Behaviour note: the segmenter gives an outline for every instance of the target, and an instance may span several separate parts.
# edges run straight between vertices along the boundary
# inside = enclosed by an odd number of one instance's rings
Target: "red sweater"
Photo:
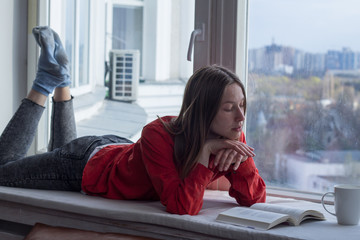
[[[165,129],[159,120],[155,120],[144,127],[142,133],[141,137],[136,143],[128,145],[111,145],[102,149],[93,156],[88,162],[83,172],[82,187],[83,191],[90,195],[97,195],[108,198],[117,199],[158,200],[165,206],[167,211],[171,213],[197,215],[202,206],[204,192],[208,184],[220,177],[225,175],[231,184],[229,191],[230,196],[234,197],[239,204],[245,206],[249,206],[257,202],[264,202],[266,194],[264,181],[260,176],[252,158],[242,163],[236,171],[230,170],[226,172],[218,172],[217,169],[209,169],[201,164],[197,164],[193,170],[184,180],[180,180],[177,170],[173,161],[173,151],[174,143],[173,138]],[[239,140],[245,143],[245,137],[243,132]],[[163,117],[163,121],[170,121],[171,117]]]

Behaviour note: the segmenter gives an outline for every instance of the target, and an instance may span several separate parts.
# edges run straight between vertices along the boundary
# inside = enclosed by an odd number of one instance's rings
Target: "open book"
[[[228,223],[252,228],[257,229],[267,230],[277,225],[282,223],[286,223],[290,225],[299,225],[303,221],[308,219],[321,220],[325,220],[324,216],[321,212],[314,210],[309,209],[307,210],[290,207],[264,203],[258,203],[253,205],[249,208],[245,207],[235,207],[227,210],[219,214],[215,221]]]

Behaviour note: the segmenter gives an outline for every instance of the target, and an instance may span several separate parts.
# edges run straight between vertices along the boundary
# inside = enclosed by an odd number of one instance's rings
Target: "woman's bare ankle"
[[[27,100],[28,99],[37,104],[41,106],[44,106],[46,102],[47,98],[47,96],[35,90],[31,89],[27,96]]]
[[[55,88],[54,94],[53,98],[55,102],[61,102],[71,100],[70,87],[66,86],[68,87],[59,87]]]

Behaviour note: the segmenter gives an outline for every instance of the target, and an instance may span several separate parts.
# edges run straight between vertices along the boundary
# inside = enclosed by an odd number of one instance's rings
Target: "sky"
[[[249,0],[249,49],[258,48],[273,43],[281,45],[294,47],[298,49],[313,53],[324,53],[328,50],[342,50],[343,47],[349,47],[351,50],[360,52],[360,0]]]

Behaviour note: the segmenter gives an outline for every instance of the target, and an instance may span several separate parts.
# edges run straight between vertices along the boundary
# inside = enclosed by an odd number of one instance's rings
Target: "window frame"
[[[86,66],[87,76],[88,80],[86,84],[80,86],[80,82],[79,75],[80,65],[79,61],[80,57],[80,46],[79,38],[80,20],[80,0],[73,1],[75,14],[74,19],[74,35],[72,41],[74,44],[72,51],[73,54],[72,65],[71,67],[73,68],[72,77],[73,86],[71,88],[72,95],[77,96],[87,93],[92,91],[93,85],[94,85],[93,80],[90,76],[90,69],[91,61],[89,56],[91,55],[90,49],[92,44],[91,41],[91,21],[92,3],[88,0],[89,7],[87,15],[88,26],[89,36],[87,44],[87,50],[88,60]],[[49,9],[48,7],[49,14],[49,24],[54,30],[58,32],[61,37],[66,35],[64,23],[61,19],[64,17],[63,14],[65,11],[65,6],[63,1],[48,0],[49,2]]]
[[[128,7],[141,8],[143,13],[142,14],[143,19],[142,28],[142,36],[143,38],[141,43],[142,47],[142,51],[140,53],[141,58],[140,65],[140,78],[143,78],[143,73],[144,63],[143,65],[144,52],[146,48],[145,46],[146,42],[146,38],[144,22],[145,13],[145,4],[143,0],[105,0],[106,9],[106,13],[105,15],[106,19],[105,28],[106,28],[105,35],[105,59],[108,63],[109,61],[109,57],[108,52],[109,54],[112,49],[113,51],[112,45],[113,47],[113,14],[114,8],[124,8]]]
[[[248,45],[249,33],[248,29],[249,13],[249,0],[238,0],[238,7],[237,30],[238,30],[237,37],[237,44],[236,73],[245,80],[245,87],[247,92],[248,68]],[[289,197],[294,199],[303,200],[319,203],[321,202],[322,193],[312,192],[282,187],[268,186],[266,188],[268,196],[281,197]],[[326,200],[324,201],[328,204],[334,204],[333,200]],[[245,124],[246,127],[246,121]]]
[[[62,1],[46,0],[29,0],[28,9],[28,25],[30,29],[36,26],[49,26],[59,33],[60,36],[64,36],[64,26],[62,26],[61,15],[62,11],[58,11],[62,8]],[[51,103],[50,105],[51,98],[51,94],[45,104],[45,111],[39,122],[38,129],[33,142],[28,152],[29,156],[30,155],[46,152],[50,133]],[[28,58],[27,91],[31,89],[33,80],[35,77],[37,69],[37,63],[40,52],[40,48],[36,43],[34,37],[28,37],[28,50],[27,54]],[[82,86],[78,86],[79,84],[78,73],[75,73],[75,75],[72,79],[75,83],[75,87],[70,88],[73,96],[77,96],[82,94],[91,92],[96,84],[95,80],[90,75],[90,67],[92,62],[88,61],[87,65],[88,84]],[[92,43],[91,39],[91,27],[92,1],[89,1],[88,24],[89,29],[88,52],[88,56],[94,54],[90,51]],[[74,67],[78,68],[79,64],[78,60],[78,56],[76,56]],[[80,28],[79,21],[75,21],[76,28]],[[78,43],[75,35],[75,48],[78,48]],[[76,12],[74,17],[78,18],[78,13]],[[76,1],[77,6],[79,6],[79,1]]]
[[[237,3],[237,20],[233,22],[231,28],[236,29],[235,48],[236,56],[233,67],[240,78],[244,80],[246,86],[247,75],[248,49],[248,10],[249,0],[239,0]],[[29,26],[40,25],[49,25],[50,19],[49,15],[50,11],[50,0],[29,0],[29,5],[33,4],[37,7],[33,6],[29,7]],[[271,196],[290,197],[298,199],[320,202],[320,194],[312,192],[298,191],[293,189],[289,189],[273,187],[267,187],[267,195]],[[39,129],[45,129],[38,132],[30,152],[36,153],[47,147],[50,117],[50,110],[48,107],[42,119],[39,124]],[[217,63],[210,61],[212,56],[209,51],[220,51],[217,56],[223,56],[219,46],[213,46],[206,41],[205,48],[201,48],[196,40],[194,48],[194,70],[198,65],[213,64]],[[30,89],[36,72],[39,49],[36,45],[35,40],[29,37],[28,44],[28,89]],[[200,4],[200,8],[195,8],[195,17],[200,9],[205,17],[206,24],[211,27],[212,12],[209,4],[234,4],[234,1],[220,0],[196,0],[196,4]],[[82,88],[72,88],[73,95],[76,95],[91,91],[91,85],[95,82],[89,77],[89,85]],[[223,24],[219,24],[213,28],[207,27],[205,32],[207,35],[207,41],[210,41],[210,32],[214,36],[214,29],[218,29],[222,30]],[[226,11],[216,11],[217,19],[221,20]],[[211,40],[211,43],[219,44],[223,41],[217,41]],[[232,31],[222,31],[223,35]],[[114,1],[124,4],[125,1]],[[90,19],[89,25],[90,30],[92,21]],[[143,5],[143,1],[138,1],[139,4]],[[89,41],[90,49],[93,44]],[[91,19],[91,10],[88,11]],[[204,59],[198,59],[200,55]],[[227,39],[226,35],[221,38]],[[235,47],[231,44],[227,46]],[[195,28],[197,23],[195,19]]]
[[[222,64],[223,59],[214,57],[215,56],[224,56],[223,51],[230,47],[236,53],[235,58],[234,65],[230,66],[244,83],[246,89],[247,91],[248,67],[248,20],[249,0],[239,0],[235,3],[231,1],[223,0],[196,0],[195,15],[195,29],[201,25],[201,21],[205,22],[205,41],[203,42],[199,41],[199,39],[195,40],[194,51],[194,71],[201,66],[211,64]],[[267,186],[267,196],[290,197],[295,199],[306,200],[314,202],[321,202],[321,193],[301,191],[294,189]],[[230,14],[224,10],[232,7],[237,9],[236,19],[226,16],[228,20],[226,22],[225,14]],[[226,46],[218,46],[223,42],[210,37],[210,36],[222,35],[222,39],[227,39]],[[226,31],[224,27],[232,29],[236,28],[236,37],[234,40],[231,31]],[[327,200],[328,203],[333,203],[332,201]],[[211,15],[216,14],[215,18]],[[214,25],[214,19],[217,19]],[[212,8],[217,8],[216,11]],[[199,14],[201,17],[197,17]],[[231,41],[235,41],[235,44]],[[246,126],[244,130],[246,132]],[[228,42],[230,38],[230,43]]]
[[[45,109],[43,114],[39,122],[36,134],[33,142],[28,151],[28,155],[33,155],[39,153],[45,152],[46,150],[49,138],[50,117],[51,109],[49,109],[50,103],[49,97],[45,105]],[[31,30],[35,26],[44,26],[49,25],[49,0],[29,0],[28,7],[28,26]],[[28,47],[27,56],[28,61],[27,66],[27,90],[29,91],[32,87],[32,83],[36,76],[38,59],[40,55],[40,48],[33,37],[29,37],[27,43]]]

